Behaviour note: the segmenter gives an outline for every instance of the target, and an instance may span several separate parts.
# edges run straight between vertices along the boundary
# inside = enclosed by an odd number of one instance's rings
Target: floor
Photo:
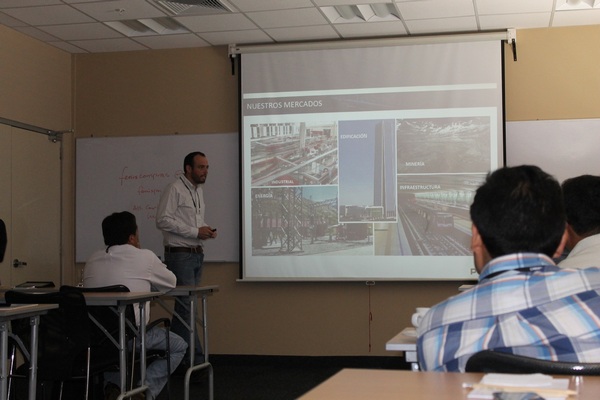
[[[288,400],[296,399],[333,375],[344,368],[410,369],[401,357],[331,357],[225,356],[211,356],[214,374],[214,400],[263,400],[267,399]],[[192,383],[190,387],[190,399],[199,400],[208,399],[208,375],[203,374],[202,383]],[[171,399],[178,400],[183,398],[183,377],[173,377],[171,384]],[[157,400],[168,400],[165,390]]]
[[[292,400],[296,399],[344,368],[410,369],[408,365],[401,356],[387,357],[314,357],[292,356],[246,356],[210,355],[210,361],[213,368],[214,400]],[[199,370],[193,376],[198,374],[199,382],[190,384],[190,400],[209,400],[208,381],[208,374]],[[171,379],[170,397],[167,390],[163,390],[157,400],[182,400],[184,396],[183,377],[174,375]],[[71,384],[65,387],[64,400],[81,400],[84,388],[83,383]],[[27,398],[26,380],[19,380],[10,398],[18,400]],[[44,397],[39,387],[37,399],[58,399],[57,393],[50,388]],[[102,400],[102,394],[93,395],[92,400]]]

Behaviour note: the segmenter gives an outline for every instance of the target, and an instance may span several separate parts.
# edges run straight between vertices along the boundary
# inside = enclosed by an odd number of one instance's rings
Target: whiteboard
[[[112,212],[129,211],[136,215],[142,247],[153,250],[159,257],[163,257],[162,233],[155,227],[155,214],[162,190],[171,182],[183,173],[183,159],[189,152],[198,151],[205,153],[209,162],[209,172],[204,188],[206,208],[205,220],[209,225],[218,229],[218,238],[205,241],[205,261],[216,261],[239,262],[240,235],[239,222],[239,139],[237,133],[211,133],[207,134],[103,138],[81,138],[76,140],[76,247],[76,262],[85,262],[93,252],[104,247],[101,225],[102,220]]]
[[[506,157],[508,166],[531,164],[538,166],[561,182],[568,178],[584,174],[600,175],[600,119],[574,119],[572,120],[555,120],[508,122],[506,130]]]

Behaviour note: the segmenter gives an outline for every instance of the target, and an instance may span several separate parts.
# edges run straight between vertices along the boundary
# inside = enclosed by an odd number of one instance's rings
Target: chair
[[[90,376],[103,370],[107,365],[115,362],[102,357],[102,362],[90,363],[90,335],[88,315],[84,296],[80,293],[69,293],[59,292],[37,293],[10,290],[5,293],[6,304],[58,304],[59,308],[48,311],[45,315],[40,316],[38,343],[38,379],[44,396],[46,396],[46,382],[60,382],[58,397],[62,398],[65,381],[85,380],[85,398],[88,398],[90,386]],[[21,352],[24,362],[17,371],[27,371],[29,367],[29,351],[23,343],[28,343],[30,334],[29,322],[24,320],[17,320],[11,326],[13,337],[12,342],[14,355],[17,349]],[[26,377],[27,373],[19,374],[14,372],[14,356],[9,378],[22,377]]]
[[[119,322],[117,313],[113,310],[107,307],[101,307],[89,306],[88,311],[92,319],[98,322],[103,327],[101,328],[94,323],[92,329],[92,355],[96,352],[107,352],[113,354],[118,358],[118,350],[111,340],[105,334],[109,333],[115,341],[118,341],[119,333]],[[84,293],[131,292],[127,286],[118,284],[100,287],[88,288],[90,287],[77,287],[66,285],[61,286],[60,292],[77,292]],[[134,306],[129,304],[125,309],[127,328],[126,335],[127,339],[133,341],[132,348],[135,349],[135,345],[136,341],[140,340],[136,326]],[[166,359],[168,372],[171,370],[169,340],[166,340],[166,351],[154,350],[146,351],[146,366],[156,359]],[[159,318],[146,324],[147,331],[157,326],[161,325],[166,328],[167,335],[169,335],[171,322],[169,318]],[[137,353],[134,351],[130,354],[130,359],[131,371],[128,371],[128,379],[133,385],[133,378],[135,374],[135,364],[140,361],[136,360]],[[167,392],[170,396],[170,378],[167,382]]]
[[[466,368],[466,372],[503,373],[518,373],[516,374],[538,373],[564,375],[600,375],[600,363],[591,363],[569,362],[544,360],[535,358],[489,350],[484,350],[475,354],[467,361]]]

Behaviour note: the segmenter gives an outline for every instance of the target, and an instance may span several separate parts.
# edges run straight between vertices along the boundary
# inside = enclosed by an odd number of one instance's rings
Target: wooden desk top
[[[218,291],[218,285],[199,286],[191,285],[189,286],[178,286],[166,293],[160,292],[85,292],[86,304],[93,306],[109,306],[130,304],[145,301],[150,301],[164,295],[175,296],[185,296],[207,294],[211,294]],[[4,303],[4,293],[9,290],[16,290],[34,293],[39,293],[56,292],[60,288],[16,288],[0,287],[0,304]]]
[[[219,290],[219,286],[217,285],[200,286],[190,285],[185,285],[181,286],[177,286],[173,289],[165,293],[165,295],[170,296],[175,296],[194,295],[206,293],[211,293],[215,292]]]
[[[386,351],[417,351],[417,336],[415,328],[411,327],[407,327],[400,332],[386,343]]]
[[[0,321],[4,321],[32,316],[46,313],[48,310],[58,308],[58,304],[21,304],[19,305],[13,305],[4,307],[0,307]]]
[[[85,292],[84,295],[87,305],[94,306],[108,306],[132,304],[152,300],[162,295],[162,292]]]
[[[363,400],[367,399],[388,400],[408,399],[413,400],[457,400],[466,399],[470,389],[463,388],[463,383],[478,383],[485,374],[479,373],[459,373],[421,372],[397,370],[345,369],[299,398],[303,400],[334,400],[338,399],[349,400]],[[600,392],[600,376],[586,376],[580,378],[580,390],[577,400],[597,400]],[[575,390],[575,384],[571,382],[569,388]],[[562,377],[574,381],[575,377]]]

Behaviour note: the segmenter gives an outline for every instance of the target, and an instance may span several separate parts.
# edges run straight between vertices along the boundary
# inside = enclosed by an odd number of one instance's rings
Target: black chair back
[[[90,333],[85,298],[81,293],[62,293],[58,292],[42,293],[34,293],[10,290],[5,293],[5,300],[7,304],[58,304],[58,308],[49,311],[40,317],[38,344],[38,376],[39,380],[58,381],[66,380],[85,371],[85,362],[87,358],[87,351],[90,341]],[[30,325],[28,320],[23,319],[14,321],[11,326],[13,331],[24,343],[28,344],[30,340]]]
[[[119,321],[117,313],[109,307],[95,306],[88,306],[87,310],[91,318],[99,322],[102,326],[114,339],[118,341],[119,335]],[[96,358],[101,354],[104,358],[108,353],[110,358],[118,357],[118,350],[106,335],[102,329],[92,322],[91,331],[92,357]],[[108,292],[112,293],[121,292],[130,292],[129,288],[124,285],[113,285],[93,288],[64,285],[60,287],[60,292],[99,293]],[[135,317],[132,305],[126,308],[126,317],[129,323],[135,323]],[[131,329],[127,329],[126,334],[128,339],[132,337],[133,333]]]
[[[116,340],[118,340],[119,334],[119,322],[117,314],[108,307],[99,307],[89,306],[88,310],[91,316],[97,320],[111,335]],[[98,327],[92,327],[92,360],[96,353],[103,352],[111,353],[118,349],[114,345]],[[77,291],[81,293],[131,292],[127,286],[118,284],[100,287],[76,287],[65,285],[61,286],[60,291],[65,292]],[[151,351],[147,352],[146,362],[150,362],[157,359],[167,359],[167,369],[171,371],[169,355],[170,354],[169,341],[167,340],[167,347],[165,351]],[[156,326],[161,325],[166,328],[166,335],[169,335],[170,329],[170,320],[167,318],[161,318],[151,322],[148,322],[146,328],[151,329]],[[128,305],[125,310],[126,318],[128,326],[136,326],[135,315],[133,305]],[[127,341],[136,337],[136,334],[130,327],[126,332]],[[170,392],[170,381],[166,384],[169,388],[166,392]],[[135,356],[135,352],[129,356]]]
[[[564,375],[600,375],[600,363],[590,363],[568,362],[554,361],[544,360],[490,350],[485,350],[475,354],[467,361],[466,368],[466,372],[503,373],[523,374],[538,373]]]

